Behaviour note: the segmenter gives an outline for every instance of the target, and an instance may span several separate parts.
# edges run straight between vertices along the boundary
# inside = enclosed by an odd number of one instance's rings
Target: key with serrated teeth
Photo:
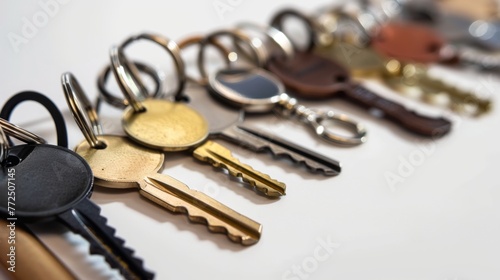
[[[142,101],[138,100],[134,89],[140,88],[137,80],[131,80],[133,73],[125,69],[125,65],[129,65],[126,58],[118,48],[113,47],[110,53],[113,70],[122,89],[130,105],[126,107],[122,116],[122,126],[126,134],[135,142],[146,147],[167,152],[177,152],[184,151],[192,154],[198,147],[206,143],[209,135],[208,122],[200,113],[181,102],[148,98]],[[248,182],[253,185],[266,196],[285,195],[285,184],[276,180],[261,172],[257,172],[252,169],[252,174],[245,174],[246,169],[238,160],[233,160],[232,166],[238,166],[239,170],[248,178],[253,177],[254,179]],[[176,56],[178,50],[171,46],[178,46],[171,40],[170,51],[177,63],[183,65],[182,58]],[[221,146],[217,151],[228,150],[221,154],[230,154],[229,150]],[[226,167],[213,161],[209,162],[216,167]],[[275,193],[276,186],[279,186],[280,191]],[[179,72],[183,74],[183,68],[179,67]],[[262,182],[257,185],[255,181]]]
[[[278,182],[267,175],[255,170],[250,166],[239,162],[239,160],[234,157],[228,149],[212,141],[207,141],[201,146],[197,148],[193,151],[193,156],[199,160],[209,162],[215,167],[221,167],[227,169],[232,176],[239,177],[244,181],[255,187],[268,196],[280,196],[285,194],[285,184]]]
[[[338,161],[319,154],[313,151],[273,134],[267,133],[261,130],[242,124],[244,117],[244,111],[228,107],[213,98],[200,87],[193,87],[186,92],[189,98],[188,105],[194,108],[206,118],[209,124],[210,136],[216,139],[220,138],[256,152],[269,152],[277,158],[288,158],[298,165],[303,165],[312,173],[320,173],[329,176],[338,175],[341,171],[341,166]]]
[[[88,161],[94,172],[97,185],[110,188],[139,188],[140,194],[152,201],[173,212],[186,214],[191,221],[205,224],[212,232],[225,233],[232,241],[246,245],[255,244],[259,239],[263,228],[260,224],[226,206],[201,192],[191,189],[183,183],[165,174],[156,173],[163,166],[164,156],[162,152],[137,145],[126,137],[109,135],[101,135],[96,137],[106,148],[92,148],[88,141],[83,141],[74,150]]]

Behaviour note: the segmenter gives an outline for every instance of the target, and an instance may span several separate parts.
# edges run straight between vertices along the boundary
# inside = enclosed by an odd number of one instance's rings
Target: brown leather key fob
[[[397,103],[384,98],[356,83],[351,81],[350,74],[347,69],[334,61],[309,52],[299,52],[291,59],[287,60],[279,57],[273,58],[267,63],[267,68],[277,76],[278,76],[283,83],[298,96],[311,99],[322,99],[337,96],[342,97],[365,108],[374,115],[378,117],[383,117],[397,124],[407,130],[420,135],[428,137],[436,137],[446,135],[451,129],[451,122],[443,118],[435,118],[424,116],[409,110]]]

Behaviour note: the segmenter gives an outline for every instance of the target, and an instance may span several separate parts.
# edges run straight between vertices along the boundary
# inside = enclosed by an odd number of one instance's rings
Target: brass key
[[[206,224],[211,232],[224,233],[233,241],[246,245],[251,245],[259,241],[262,230],[262,225],[239,213],[225,205],[199,191],[193,190],[183,183],[167,175],[157,173],[164,163],[164,155],[159,151],[146,148],[133,143],[126,137],[106,135],[101,135],[96,138],[107,147],[102,149],[95,149],[86,141],[81,142],[74,150],[89,163],[94,173],[96,185],[111,188],[139,188],[140,194],[170,211],[188,215],[189,221]]]
[[[140,194],[172,212],[187,214],[191,222],[204,223],[212,232],[225,233],[232,241],[247,245],[255,244],[259,239],[263,228],[260,224],[226,206],[201,192],[191,189],[181,182],[167,175],[156,173],[162,168],[164,161],[164,154],[157,150],[147,148],[136,144],[126,137],[109,135],[102,135],[96,136],[93,129],[100,126],[97,118],[88,118],[89,114],[97,116],[77,81],[69,72],[63,75],[63,85],[68,103],[77,123],[84,133],[86,140],[82,141],[74,150],[87,161],[94,174],[96,185],[109,188],[139,188]],[[83,119],[92,119],[92,129]],[[81,109],[77,104],[82,104],[86,111]],[[79,103],[74,101],[79,99]]]
[[[492,102],[488,99],[481,99],[471,92],[466,91],[428,74],[427,66],[419,64],[403,63],[393,59],[387,61],[384,73],[385,74],[386,84],[390,85],[398,91],[402,91],[415,88],[423,93],[421,96],[423,101],[431,103],[436,103],[443,95],[447,97],[444,103],[452,110],[456,112],[468,114],[472,116],[479,116],[492,110]]]
[[[197,159],[209,163],[213,166],[225,168],[233,175],[237,176],[267,196],[274,197],[284,195],[286,187],[284,183],[278,181],[265,174],[255,170],[249,166],[241,164],[237,159],[232,156],[230,151],[221,145],[216,145],[207,140],[209,133],[208,124],[201,114],[182,103],[156,99],[147,99],[141,102],[137,100],[136,95],[133,91],[137,86],[129,86],[137,83],[129,78],[134,75],[124,69],[123,65],[127,65],[127,60],[118,48],[111,48],[111,62],[114,73],[130,105],[125,109],[122,119],[122,125],[125,132],[132,140],[144,146],[158,150],[171,152],[176,151],[189,151]],[[179,62],[175,65],[183,64]],[[182,71],[181,67],[177,67]]]

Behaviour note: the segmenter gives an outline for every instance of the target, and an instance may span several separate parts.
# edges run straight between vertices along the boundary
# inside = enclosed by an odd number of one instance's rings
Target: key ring
[[[185,68],[184,63],[180,54],[180,48],[173,40],[157,35],[143,33],[136,36],[133,36],[129,38],[118,47],[112,47],[110,51],[111,64],[113,72],[118,83],[130,105],[131,105],[135,112],[140,112],[144,111],[144,107],[140,103],[137,96],[146,96],[144,88],[140,78],[131,66],[123,52],[126,47],[135,41],[143,39],[151,41],[159,45],[171,55],[177,72],[177,88],[174,95],[176,101],[184,99],[183,92],[186,80]]]
[[[281,113],[286,114],[296,115],[299,119],[313,128],[316,134],[325,140],[339,144],[348,145],[358,145],[367,141],[367,131],[363,125],[353,120],[348,116],[344,114],[338,114],[331,110],[326,112],[316,110],[308,108],[302,105],[298,105],[296,99],[291,97],[286,94],[281,94],[279,102],[282,106]],[[330,121],[331,121],[354,131],[356,135],[353,137],[348,137],[338,134],[330,132],[324,123]]]
[[[16,165],[20,160],[12,161],[14,160],[9,160],[8,151],[10,147],[8,135],[15,138],[28,144],[47,144],[46,140],[41,137],[18,126],[0,117],[0,165]]]
[[[66,125],[62,114],[56,105],[46,96],[38,92],[32,91],[22,91],[12,96],[7,100],[3,106],[0,111],[0,118],[10,121],[11,116],[14,111],[20,104],[24,102],[31,101],[35,102],[43,106],[48,111],[51,116],[54,123],[56,129],[57,139],[57,144],[62,147],[68,147],[68,141]],[[8,136],[7,138],[9,146],[13,146],[13,143]]]
[[[295,53],[294,45],[290,40],[283,32],[272,26],[265,26],[250,22],[243,22],[236,25],[237,29],[240,30],[251,29],[263,34],[272,40],[275,45],[278,46],[281,51],[286,58],[286,59],[290,59],[294,57]],[[235,40],[235,45],[238,51],[244,52],[244,50],[239,43]],[[269,53],[268,51],[268,55],[272,55]],[[268,57],[266,61],[270,58]]]
[[[3,130],[5,136],[11,136],[15,138],[28,144],[46,144],[47,142],[46,140],[39,136],[16,125],[2,118],[0,118],[0,126]],[[8,146],[8,142],[7,140],[7,144]]]
[[[8,153],[9,145],[6,135],[3,130],[2,126],[0,126],[0,164],[2,164],[7,158]]]
[[[366,142],[366,130],[363,125],[359,124],[351,119],[346,115],[334,113],[333,111],[322,113],[299,104],[295,98],[292,98],[286,94],[284,86],[277,77],[266,71],[259,68],[251,69],[230,69],[226,71],[219,71],[217,75],[211,75],[209,83],[213,93],[226,102],[236,107],[243,108],[246,112],[259,113],[269,112],[274,110],[282,116],[289,117],[296,117],[304,123],[314,129],[315,133],[323,139],[332,142],[347,145],[356,145]],[[329,121],[334,122],[343,126],[351,129],[353,137],[345,137],[341,135],[330,132],[327,126]],[[245,93],[245,91],[255,91],[255,87],[259,89],[260,98],[253,98]],[[252,84],[247,83],[246,86],[231,87],[234,83],[230,81],[244,81],[252,81]]]
[[[303,51],[310,52],[314,49],[318,35],[318,31],[322,31],[323,27],[324,26],[320,25],[310,17],[299,11],[294,9],[283,9],[272,17],[270,25],[278,30],[282,31],[284,26],[284,20],[288,17],[293,17],[297,18],[305,23],[305,26],[308,32],[309,40],[306,47]],[[297,45],[293,44],[295,51],[298,51]]]
[[[102,135],[102,127],[99,121],[97,113],[78,82],[71,72],[67,72],[62,75],[61,80],[64,93],[72,114],[77,124],[91,147],[97,149],[102,149],[106,147],[106,144],[98,139],[96,135]]]
[[[111,72],[111,65],[109,65],[99,74],[97,82],[100,94],[97,101],[96,106],[96,112],[100,111],[99,110],[101,98],[106,102],[112,106],[122,109],[128,106],[129,104],[128,100],[124,97],[125,98],[120,98],[110,93],[105,86]],[[163,96],[163,86],[164,78],[163,74],[152,67],[148,65],[138,62],[131,62],[134,64],[138,71],[143,73],[147,75],[153,79],[155,86],[153,93],[150,93],[145,90],[137,93],[141,93],[140,100],[151,96],[155,98],[159,98]],[[147,96],[142,96],[143,92],[147,92]]]
[[[230,36],[234,41],[238,41],[245,44],[249,46],[253,56],[253,61],[256,62],[258,67],[261,67],[265,64],[267,55],[261,40],[257,38],[251,38],[240,32],[236,30],[220,30],[212,33],[205,37],[200,43],[200,49],[198,55],[198,66],[202,79],[208,79],[208,77],[205,66],[204,62],[205,50],[206,45],[211,44],[215,41],[217,37],[222,36]]]
[[[217,50],[221,52],[221,53],[225,59],[225,63],[227,67],[230,67],[231,63],[235,62],[234,53],[229,50],[223,45],[218,41],[214,39],[210,42]],[[201,41],[203,41],[204,37],[200,35],[198,36],[192,36],[184,39],[177,43],[182,52],[182,50],[190,46],[197,44],[201,45]],[[187,80],[198,84],[205,87],[208,83],[208,79],[205,77],[200,77],[197,81],[195,78],[191,77],[186,74]]]
[[[351,13],[345,12],[341,8],[337,7],[337,8],[327,11],[322,15],[318,21],[320,25],[322,25],[326,32],[325,34],[329,34],[331,37],[331,41],[323,44],[324,45],[329,45],[336,41],[344,42],[348,42],[353,44],[359,47],[366,47],[369,43],[371,37],[366,28],[357,16]],[[348,38],[343,37],[344,34],[337,34],[341,27],[340,25],[343,21],[351,24],[356,28],[356,32],[357,36],[348,37]]]

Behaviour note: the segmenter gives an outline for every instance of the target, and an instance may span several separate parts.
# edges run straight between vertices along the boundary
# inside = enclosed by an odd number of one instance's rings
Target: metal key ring
[[[0,164],[4,165],[10,163],[6,163],[8,156],[8,151],[10,147],[9,142],[7,135],[11,136],[28,144],[47,144],[46,140],[37,135],[22,128],[0,117]]]
[[[303,51],[308,52],[312,51],[316,45],[316,39],[318,35],[318,30],[321,30],[323,27],[316,22],[310,17],[303,13],[297,10],[293,9],[283,9],[272,17],[270,25],[279,30],[283,32],[284,22],[285,18],[290,17],[294,17],[299,19],[304,22],[306,28],[308,32],[309,37],[309,41],[306,47]],[[297,52],[297,47],[294,43],[294,48]]]
[[[221,52],[221,53],[225,59],[225,63],[227,67],[230,67],[231,63],[235,61],[232,57],[232,52],[229,50],[222,44],[218,41],[214,39],[211,43],[217,50]],[[200,35],[198,36],[192,36],[184,39],[178,42],[178,45],[182,52],[182,50],[190,46],[197,44],[201,44],[205,36]],[[208,83],[208,78],[200,77],[197,81],[195,78],[191,77],[186,73],[187,80],[198,84],[205,87]]]
[[[108,65],[101,73],[98,77],[97,83],[99,91],[100,92],[99,97],[112,106],[122,109],[128,106],[130,104],[126,98],[120,98],[112,94],[106,87],[106,83],[108,79],[111,72],[111,65]],[[164,79],[162,74],[151,66],[138,62],[132,62],[137,68],[139,72],[146,74],[154,80],[155,86],[153,93],[147,92],[147,96],[139,96],[139,98],[143,99],[151,96],[155,98],[159,98],[163,96],[163,83]],[[99,112],[99,101],[96,106],[96,111]],[[141,90],[140,93],[144,93]]]
[[[366,42],[369,42],[369,36],[361,25],[348,14],[342,11],[340,7],[336,7],[332,9],[322,10],[321,12],[317,17],[316,21],[319,26],[321,26],[322,33],[318,35],[319,37],[317,44],[320,46],[330,46],[335,43],[340,42],[346,41],[341,34],[336,34],[340,28],[340,23],[345,22],[350,22],[355,26],[359,33],[363,35]],[[355,46],[362,46],[360,39],[356,39]],[[349,43],[353,40],[348,39]]]
[[[19,140],[29,144],[47,144],[46,140],[39,136],[16,125],[11,123],[8,121],[2,118],[0,118],[0,126],[3,130],[5,136],[9,135]],[[8,140],[7,143],[7,148],[8,146]]]
[[[311,120],[310,124],[312,125],[317,135],[326,140],[340,144],[349,145],[358,145],[367,142],[367,131],[363,125],[353,120],[348,116],[344,114],[338,114],[332,111],[328,111],[326,112],[316,112],[310,116]],[[341,125],[347,128],[354,130],[356,134],[354,137],[348,137],[333,133],[328,132],[328,128],[324,123],[329,121],[332,121]]]
[[[294,45],[286,35],[281,31],[274,27],[270,26],[265,26],[250,22],[243,22],[236,25],[237,30],[251,29],[263,34],[272,40],[275,45],[279,47],[285,58],[289,60],[293,58],[295,54]],[[235,40],[235,46],[239,52],[244,52],[244,50],[239,43]],[[269,53],[268,51],[268,55],[272,55]],[[266,61],[270,58],[268,57]]]
[[[141,80],[136,71],[134,72],[130,64],[126,65],[128,61],[124,55],[124,49],[131,44],[131,43],[142,39],[151,41],[159,45],[171,55],[177,72],[177,86],[174,95],[176,100],[180,100],[184,98],[183,93],[186,81],[185,66],[180,53],[180,48],[174,41],[162,36],[145,33],[130,37],[121,44],[118,48],[118,52],[111,51],[111,56],[116,55],[115,59],[111,58],[114,73],[129,102],[134,108],[136,112],[138,100],[134,97],[142,94],[137,92],[145,89]],[[113,62],[121,62],[121,64],[113,64]],[[131,90],[135,90],[135,94],[130,92]],[[136,99],[131,102],[130,99]]]
[[[2,164],[6,159],[8,154],[9,144],[6,135],[3,130],[2,126],[0,126],[0,164]]]
[[[203,79],[209,79],[205,68],[204,60],[205,48],[208,44],[213,44],[217,37],[222,36],[230,36],[234,40],[238,41],[249,46],[252,52],[253,57],[253,61],[257,64],[258,67],[263,67],[266,61],[266,51],[261,40],[257,38],[251,38],[244,34],[236,30],[220,30],[212,33],[205,37],[200,43],[200,49],[198,55],[198,66],[200,74]]]
[[[103,134],[101,125],[97,113],[78,82],[71,72],[67,72],[62,75],[61,80],[64,93],[72,114],[77,124],[91,147],[97,149],[102,149],[106,147],[106,144],[98,139],[96,135],[100,135]]]
[[[336,8],[327,12],[328,14],[337,24],[343,20],[351,23],[355,26],[358,31],[358,37],[355,37],[355,41],[352,41],[356,46],[361,47],[366,47],[369,43],[372,37],[378,32],[376,26],[370,26],[363,18],[364,14],[359,11],[355,12],[351,12],[345,11],[340,8]],[[332,34],[336,31],[331,31]]]
[[[366,142],[367,138],[367,131],[363,125],[353,120],[345,114],[339,114],[332,111],[323,112],[308,108],[302,105],[298,105],[297,99],[291,97],[286,94],[281,94],[279,102],[283,107],[284,112],[280,112],[283,114],[294,114],[301,120],[312,127],[317,135],[329,142],[345,145],[358,145]],[[334,133],[329,132],[327,125],[324,123],[331,121],[349,129],[353,131],[354,135],[353,137],[349,137]]]

